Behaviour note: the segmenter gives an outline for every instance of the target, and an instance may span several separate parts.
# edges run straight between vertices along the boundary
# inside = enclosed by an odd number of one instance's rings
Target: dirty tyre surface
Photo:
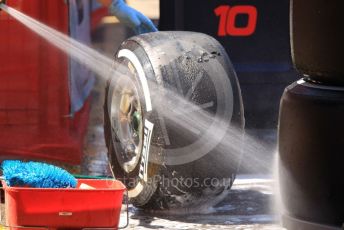
[[[242,100],[237,78],[230,61],[222,46],[214,39],[204,34],[189,32],[158,32],[133,37],[124,42],[115,56],[114,72],[111,76],[106,89],[104,112],[104,123],[105,135],[111,167],[115,176],[127,185],[131,202],[136,206],[151,209],[163,209],[194,208],[220,202],[233,183],[239,165],[241,154],[236,150],[221,148],[221,141],[226,140],[229,130],[233,130],[239,146],[243,131],[244,124]]]

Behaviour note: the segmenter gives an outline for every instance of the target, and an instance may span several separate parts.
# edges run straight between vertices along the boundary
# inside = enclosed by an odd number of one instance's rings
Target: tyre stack
[[[279,173],[281,196],[284,208],[283,213],[283,225],[289,229],[341,229],[344,221],[344,180],[342,173],[344,158],[343,152],[344,146],[344,81],[343,38],[344,21],[341,17],[341,11],[344,5],[342,1],[336,0],[329,2],[322,0],[292,0],[291,5],[291,34],[292,54],[294,65],[301,75],[301,79],[286,88],[281,100],[279,123]]]

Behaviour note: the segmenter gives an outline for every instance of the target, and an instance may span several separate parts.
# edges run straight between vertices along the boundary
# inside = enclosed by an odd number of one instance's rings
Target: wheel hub
[[[121,77],[121,79],[117,82],[112,96],[111,119],[112,130],[115,135],[112,136],[117,137],[113,141],[120,146],[121,151],[116,151],[116,156],[121,164],[121,166],[128,174],[135,169],[139,161],[141,154],[143,139],[143,131],[142,112],[139,95],[134,80],[130,77]]]

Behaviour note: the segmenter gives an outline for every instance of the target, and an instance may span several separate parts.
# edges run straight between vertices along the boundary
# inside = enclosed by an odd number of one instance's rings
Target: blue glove
[[[151,20],[136,10],[130,7],[122,0],[114,0],[111,5],[110,8],[110,13],[111,13],[116,16],[121,23],[123,23],[134,30],[135,34],[139,34],[158,31],[157,30],[157,29]]]

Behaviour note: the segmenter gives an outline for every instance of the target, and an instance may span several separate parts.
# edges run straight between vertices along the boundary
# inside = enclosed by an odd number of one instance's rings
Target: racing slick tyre
[[[344,125],[343,119],[344,113],[344,88],[342,87],[314,84],[311,80],[304,78],[288,86],[282,96],[279,121],[279,181],[282,201],[284,209],[282,218],[284,227],[291,230],[296,229],[341,229],[344,218],[344,180],[337,176],[342,174],[344,139],[343,133]]]
[[[128,187],[130,200],[135,206],[150,209],[188,208],[220,202],[232,185],[240,162],[244,124],[242,98],[236,74],[224,48],[213,38],[205,34],[190,32],[156,32],[133,37],[123,42],[114,58],[114,67],[106,89],[104,111],[104,125],[106,142],[110,164],[115,177],[123,182]],[[234,145],[228,145],[228,139]]]
[[[316,83],[336,85],[337,86],[344,86],[344,67],[343,62],[344,42],[344,33],[338,33],[344,26],[343,14],[344,2],[340,0],[331,1],[330,5],[328,1],[320,0],[293,0],[290,7],[291,11],[291,48],[293,61],[295,66],[300,73],[307,76]]]

